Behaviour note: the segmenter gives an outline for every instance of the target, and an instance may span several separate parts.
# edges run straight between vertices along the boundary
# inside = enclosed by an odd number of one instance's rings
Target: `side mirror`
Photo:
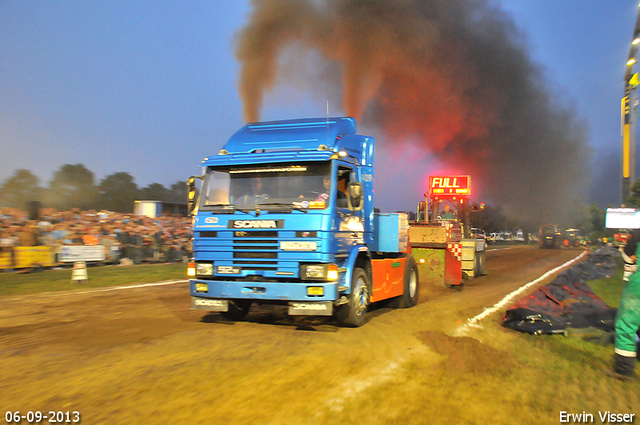
[[[364,193],[363,186],[361,182],[350,182],[348,185],[347,195],[348,207],[350,211],[359,211],[363,209],[363,203]]]
[[[188,214],[191,215],[193,214],[195,209],[196,209],[198,197],[198,191],[196,187],[196,179],[202,180],[203,176],[192,176],[187,180],[188,194]]]

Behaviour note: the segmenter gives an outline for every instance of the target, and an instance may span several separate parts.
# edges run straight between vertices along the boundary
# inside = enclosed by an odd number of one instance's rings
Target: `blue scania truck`
[[[374,138],[356,134],[356,119],[341,117],[249,123],[232,136],[217,155],[202,160],[202,175],[189,178],[189,209],[193,217],[193,257],[188,268],[192,309],[215,311],[232,320],[243,320],[253,304],[276,304],[287,306],[289,315],[334,316],[344,326],[362,326],[369,304],[385,300],[392,306],[411,307],[418,302],[419,278],[415,259],[408,253],[406,213],[374,213]]]

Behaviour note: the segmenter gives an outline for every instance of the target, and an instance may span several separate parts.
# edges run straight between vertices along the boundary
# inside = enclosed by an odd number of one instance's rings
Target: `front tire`
[[[245,318],[247,314],[248,314],[252,304],[252,301],[248,300],[229,300],[229,307],[228,311],[224,312],[219,312],[223,317],[229,320],[235,321],[239,321]]]
[[[359,327],[366,323],[366,313],[370,298],[368,280],[365,271],[360,268],[354,268],[351,281],[351,294],[347,295],[348,302],[337,307],[336,312],[336,317],[342,326]]]

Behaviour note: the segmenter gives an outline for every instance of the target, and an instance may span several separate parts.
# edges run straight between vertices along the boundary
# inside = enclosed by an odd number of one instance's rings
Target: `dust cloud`
[[[427,151],[439,161],[441,169],[451,168],[472,176],[482,189],[481,198],[501,206],[510,215],[531,223],[551,222],[565,219],[587,186],[589,151],[586,125],[578,119],[560,90],[546,79],[543,69],[530,58],[524,35],[519,32],[510,16],[495,2],[483,0],[254,0],[248,24],[238,33],[236,55],[241,64],[239,89],[247,122],[258,122],[264,96],[281,77],[300,90],[319,92],[341,106],[346,115],[356,117],[360,125],[375,131],[377,139],[388,146],[411,144]],[[376,179],[394,177],[377,175]]]

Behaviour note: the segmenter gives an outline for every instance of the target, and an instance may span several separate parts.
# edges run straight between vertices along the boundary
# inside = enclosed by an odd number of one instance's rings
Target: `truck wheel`
[[[248,300],[234,300],[229,302],[229,308],[227,312],[219,312],[222,316],[229,320],[238,321],[244,319],[248,313],[251,307],[252,301]]]
[[[407,308],[415,306],[418,302],[419,294],[419,278],[418,269],[414,257],[407,255],[403,255],[406,258],[404,274],[404,286],[403,295],[395,298],[390,301],[389,306],[393,308]]]
[[[484,267],[484,251],[477,251],[476,253],[475,251],[474,268],[474,279],[483,275]]]
[[[366,273],[361,268],[355,268],[352,275],[351,284],[351,294],[348,295],[348,302],[337,307],[336,312],[336,318],[342,325],[354,327],[360,327],[366,323],[366,312],[370,297]]]

